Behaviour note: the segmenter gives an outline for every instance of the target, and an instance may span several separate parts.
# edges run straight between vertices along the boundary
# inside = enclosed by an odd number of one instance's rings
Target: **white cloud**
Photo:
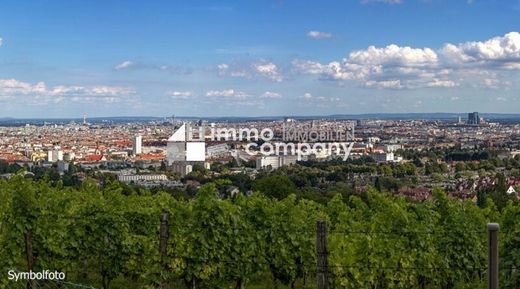
[[[267,79],[276,82],[282,82],[284,78],[279,67],[275,63],[262,60],[251,62],[237,62],[229,64],[224,63],[217,65],[218,76],[226,76],[242,78],[251,79],[259,78]]]
[[[211,90],[206,92],[206,96],[209,97],[213,97],[232,98],[243,99],[248,97],[250,95],[242,91],[237,91],[233,89],[227,89],[225,90]]]
[[[323,63],[307,60],[295,59],[292,63],[293,71],[306,74],[317,75],[323,80],[330,80],[342,82],[349,81],[356,81],[363,87],[371,88],[406,89],[413,89],[429,87],[443,87],[447,88],[459,86],[463,83],[469,84],[482,83],[487,87],[499,87],[495,84],[491,85],[489,80],[484,83],[485,78],[496,79],[497,75],[492,71],[507,70],[520,70],[520,32],[511,32],[501,37],[497,37],[481,42],[468,42],[457,45],[447,44],[440,49],[403,47],[394,44],[379,48],[371,45],[367,49],[350,52],[344,59]]]
[[[280,93],[269,91],[267,91],[265,92],[261,95],[261,98],[278,99],[283,97],[282,96]]]
[[[340,61],[333,61],[326,64],[305,60],[301,60],[297,59],[292,61],[293,68],[298,72],[319,75],[322,79],[340,81],[360,81],[364,87],[387,88],[409,88],[419,86],[418,82],[427,82],[428,79],[439,78],[437,69],[438,63],[438,56],[436,52],[429,48],[422,48],[400,47],[396,45],[390,45],[386,47],[378,48],[371,46],[364,50],[353,51],[347,57]],[[395,81],[397,78],[399,82]]]
[[[303,100],[297,103],[299,104],[303,104],[305,106],[314,106],[322,108],[343,106],[345,106],[341,104],[341,100],[339,97],[321,96],[316,96],[312,94],[309,92],[305,92],[304,94],[296,98]]]
[[[418,67],[429,66],[437,64],[438,58],[437,54],[430,48],[422,48],[400,47],[393,44],[383,48],[377,48],[373,46],[369,46],[367,50],[360,50],[350,53],[346,61],[353,64],[377,66],[378,65],[394,66],[413,67]]]
[[[262,63],[253,63],[252,66],[255,71],[259,74],[273,81],[277,82],[281,82],[283,79],[276,64],[272,63],[273,62],[264,63],[260,62]]]
[[[324,79],[341,80],[347,80],[360,79],[364,77],[368,72],[369,68],[365,67],[355,64],[341,63],[337,61],[334,61],[327,64],[323,64],[316,62],[305,60],[294,59],[292,63],[293,68],[298,72],[309,74],[321,75]]]
[[[504,88],[508,88],[512,85],[512,81],[498,79],[496,76],[492,76],[489,78],[480,78],[482,82],[482,85],[477,87],[491,88],[490,89]]]
[[[229,67],[229,65],[224,63],[222,64],[217,65],[218,70],[220,71],[224,71],[228,69]]]
[[[39,82],[34,85],[26,82],[22,82],[15,79],[0,79],[0,93],[5,95],[6,94],[21,94],[38,93],[45,92],[47,89],[45,83]]]
[[[126,70],[139,70],[137,69],[152,70],[166,72],[177,74],[191,74],[191,69],[173,65],[155,64],[149,63],[137,62],[129,60],[125,60],[114,67],[114,69],[119,71]]]
[[[383,89],[383,88],[396,89],[402,89],[403,87],[400,80],[396,79],[398,80],[383,80],[381,81],[369,80],[364,84],[368,87],[373,87]]]
[[[307,33],[307,37],[311,38],[312,39],[330,39],[334,36],[330,33],[320,31],[312,30]]]
[[[327,64],[321,64],[321,63],[308,60],[295,59],[292,61],[292,65],[297,71],[309,74],[326,74],[329,72]]]
[[[251,78],[252,74],[251,72],[246,70],[247,68],[239,64],[235,64],[231,65],[229,64],[223,63],[218,65],[217,64],[217,69],[219,77],[220,76],[227,76],[236,77],[247,78]]]
[[[492,88],[498,87],[497,86],[499,83],[500,82],[496,79],[492,78],[485,78],[484,81],[485,86]]]
[[[442,80],[435,78],[429,82],[426,83],[426,86],[429,87],[444,87],[449,88],[453,87],[458,86],[458,84],[451,80]]]
[[[340,98],[338,97],[331,97],[319,96],[315,99],[321,102],[339,102],[340,100]]]
[[[83,88],[84,92],[97,95],[111,95],[111,96],[123,94],[133,93],[133,90],[123,87],[103,86],[93,86],[95,87],[87,88]]]
[[[135,63],[131,61],[127,60],[115,66],[116,71],[117,70],[121,70],[130,68],[136,65],[135,64]]]
[[[65,101],[80,102],[89,103],[87,102],[101,101],[107,103],[112,103],[121,101],[123,97],[128,97],[136,92],[126,87],[104,86],[72,86],[60,85],[49,88],[44,82],[38,82],[34,84],[13,79],[0,79],[0,99],[17,99],[21,97],[25,100],[32,104],[36,104],[57,103]]]
[[[483,42],[466,42],[458,45],[450,44],[445,44],[441,51],[443,55],[450,64],[478,64],[486,66],[495,66],[507,69],[520,69],[520,32],[511,32],[501,36],[495,37]]]
[[[0,48],[3,44],[3,38],[0,37]]]
[[[174,91],[170,93],[170,97],[173,99],[188,99],[192,97],[193,96],[193,92],[189,91]]]
[[[303,98],[305,100],[310,100],[314,97],[313,96],[311,93],[307,92],[303,94],[304,95],[300,97]]]

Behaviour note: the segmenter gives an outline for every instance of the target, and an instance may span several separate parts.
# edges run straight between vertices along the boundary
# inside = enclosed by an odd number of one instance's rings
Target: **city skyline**
[[[503,113],[517,113],[520,106],[520,85],[515,81],[520,75],[520,33],[515,21],[520,15],[520,1],[362,0],[358,1],[328,1],[317,3],[294,3],[283,1],[219,1],[169,2],[115,1],[108,3],[102,1],[26,2],[5,1],[0,17],[0,117],[25,118],[95,116],[165,116],[170,115],[249,116],[361,114],[366,113],[451,112],[455,113],[475,111]]]

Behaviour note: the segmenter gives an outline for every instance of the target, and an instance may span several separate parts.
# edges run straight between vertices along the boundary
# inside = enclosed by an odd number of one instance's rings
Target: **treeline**
[[[220,199],[215,184],[205,184],[193,199],[177,199],[166,193],[124,195],[122,186],[114,181],[101,188],[94,182],[86,181],[77,189],[16,176],[8,181],[0,181],[0,262],[1,273],[11,269],[28,270],[27,258],[29,253],[34,259],[32,270],[48,269],[66,272],[69,280],[102,288],[156,288],[162,280],[172,288],[314,288],[316,268],[315,243],[315,224],[318,219],[326,220],[329,230],[329,269],[333,288],[440,288],[444,289],[467,288],[484,288],[486,267],[486,223],[492,221],[502,223],[501,246],[501,260],[502,288],[520,288],[520,279],[518,246],[520,235],[520,206],[510,203],[500,212],[489,199],[481,209],[473,203],[449,199],[440,191],[436,191],[433,199],[419,203],[372,191],[346,198],[339,193],[323,204],[289,195],[279,201],[258,192],[249,197],[241,195],[228,199]],[[168,213],[169,237],[167,243],[167,254],[162,263],[159,251],[159,215]],[[12,283],[2,277],[0,288],[12,288]],[[27,241],[32,245],[32,252],[26,252]]]
[[[455,147],[447,148],[432,148],[423,150],[405,149],[401,149],[396,152],[402,156],[406,159],[425,158],[432,160],[459,161],[474,161],[487,160],[492,158],[496,158],[500,152],[505,152],[508,150],[502,149],[492,149],[481,147],[476,146],[473,148],[461,148],[460,145]]]
[[[475,161],[486,160],[490,159],[491,155],[489,151],[455,151],[447,154],[446,153],[445,160],[448,161]]]

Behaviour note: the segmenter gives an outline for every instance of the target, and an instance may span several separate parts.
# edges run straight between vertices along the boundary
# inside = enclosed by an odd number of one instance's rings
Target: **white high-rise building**
[[[256,168],[259,169],[277,169],[283,166],[294,164],[296,164],[298,157],[297,155],[271,155],[267,156],[261,155],[263,156],[258,156],[256,159]]]
[[[136,135],[133,140],[133,155],[141,154],[142,152],[142,136],[140,135]]]
[[[63,153],[61,150],[55,149],[53,150],[49,150],[47,153],[47,158],[48,162],[53,162],[62,161],[63,159]]]

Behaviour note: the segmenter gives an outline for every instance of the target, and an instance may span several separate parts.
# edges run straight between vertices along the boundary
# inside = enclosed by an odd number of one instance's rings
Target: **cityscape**
[[[120,181],[150,188],[159,188],[163,187],[184,189],[188,186],[200,187],[201,182],[189,177],[197,169],[202,169],[209,178],[218,178],[224,166],[228,172],[247,175],[253,181],[261,171],[273,171],[281,167],[295,165],[298,161],[327,163],[339,158],[338,153],[332,153],[322,149],[310,149],[303,159],[296,158],[302,148],[298,147],[294,152],[286,151],[260,153],[258,146],[248,148],[249,139],[237,137],[247,129],[257,131],[254,141],[258,141],[260,132],[265,128],[274,131],[273,139],[283,140],[282,132],[286,124],[313,127],[320,131],[326,131],[339,125],[353,125],[352,144],[348,157],[350,161],[367,159],[378,164],[394,166],[412,162],[420,165],[429,161],[427,152],[444,151],[448,154],[443,162],[443,170],[432,176],[426,172],[416,180],[413,189],[405,184],[396,188],[395,193],[418,199],[431,197],[433,188],[439,187],[456,197],[476,200],[479,185],[461,185],[469,181],[478,184],[480,174],[466,172],[465,178],[461,176],[460,161],[516,159],[520,154],[520,121],[513,119],[485,120],[477,111],[451,119],[349,119],[338,120],[330,118],[297,120],[292,118],[261,120],[207,122],[207,120],[181,120],[174,117],[152,120],[112,123],[100,121],[91,124],[85,116],[81,122],[33,124],[4,126],[0,130],[0,160],[11,167],[11,173],[4,172],[3,177],[9,179],[18,169],[27,168],[27,174],[34,175],[33,171],[50,170],[56,177],[69,174],[71,165],[76,169],[69,175],[79,182],[90,176],[102,183],[108,174]],[[516,195],[520,181],[519,171],[514,169],[508,177],[508,193]],[[362,172],[350,180],[355,184],[357,176],[364,181],[358,190],[372,184],[379,174]],[[187,126],[198,134],[196,141],[187,136]],[[474,159],[467,154],[484,151],[485,156]],[[231,185],[229,190],[239,190],[237,186]],[[415,154],[425,155],[418,159]],[[251,193],[250,186],[245,193]]]
[[[0,289],[247,289],[520,289],[520,62],[520,1],[449,0],[255,1],[98,1],[6,1],[0,7]]]

